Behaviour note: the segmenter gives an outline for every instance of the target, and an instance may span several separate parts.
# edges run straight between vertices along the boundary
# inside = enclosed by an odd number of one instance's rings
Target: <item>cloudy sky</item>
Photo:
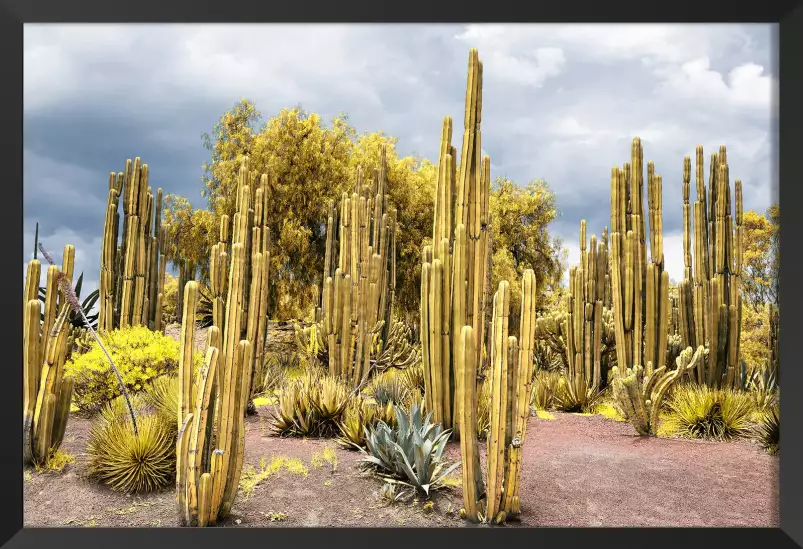
[[[201,133],[210,131],[222,113],[243,96],[253,101],[266,117],[295,104],[328,120],[345,111],[358,131],[382,131],[398,137],[398,152],[436,159],[443,115],[453,115],[456,128],[462,128],[468,49],[477,47],[484,66],[482,143],[492,162],[492,177],[500,175],[521,183],[544,178],[556,193],[561,215],[550,230],[565,240],[571,262],[578,260],[579,219],[588,219],[590,233],[599,234],[609,222],[610,167],[628,161],[632,137],[641,136],[647,160],[653,160],[664,181],[664,238],[670,276],[682,279],[682,202],[680,190],[683,158],[702,143],[707,156],[722,144],[728,145],[731,178],[743,180],[745,209],[766,210],[777,191],[777,92],[776,33],[772,25],[239,25],[24,25],[24,264],[32,257],[35,222],[40,223],[40,239],[59,262],[64,244],[76,246],[76,273],[84,271],[88,289],[97,285],[109,171],[122,171],[126,159],[139,156],[149,164],[152,187],[187,196],[197,208],[206,204],[200,195],[202,166],[210,154],[202,147]]]

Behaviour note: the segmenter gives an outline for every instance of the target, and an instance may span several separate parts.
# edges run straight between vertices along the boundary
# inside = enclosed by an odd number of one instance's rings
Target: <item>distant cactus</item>
[[[163,247],[163,233],[161,225],[162,189],[158,189],[155,198],[150,187],[148,165],[142,164],[140,158],[126,160],[126,171],[109,175],[109,189],[101,253],[99,316],[98,325],[100,330],[109,331],[117,328],[135,325],[143,325],[154,330],[162,330],[161,307],[164,284],[165,256],[161,251]],[[118,248],[119,216],[118,209],[121,194],[123,197],[123,214],[122,241]]]
[[[696,150],[696,175],[697,198],[692,207],[689,202],[691,171],[691,161],[689,157],[684,158],[683,192],[684,246],[684,279],[679,286],[679,311],[680,333],[684,347],[706,346],[708,350],[706,358],[698,362],[696,369],[690,373],[697,382],[713,387],[733,387],[738,385],[740,362],[741,303],[740,284],[743,247],[742,208],[742,185],[740,179],[735,181],[735,218],[733,214],[726,148],[721,146],[718,154],[711,154],[708,190],[704,182],[703,148],[699,145]]]

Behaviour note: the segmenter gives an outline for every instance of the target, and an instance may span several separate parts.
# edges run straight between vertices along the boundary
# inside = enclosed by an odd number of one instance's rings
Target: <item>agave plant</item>
[[[365,427],[374,425],[378,419],[378,415],[377,406],[360,397],[355,397],[350,401],[343,414],[338,426],[341,435],[337,441],[344,447],[355,449],[362,449],[366,447]]]
[[[97,331],[97,322],[99,313],[87,314],[86,318],[89,324],[87,325],[79,314],[73,310],[70,310],[68,318],[71,329],[76,330],[80,330],[88,326]],[[87,312],[92,310],[99,298],[99,290],[96,289],[87,296],[81,304],[82,309]],[[80,299],[83,282],[83,271],[76,281],[74,289],[75,297]],[[39,287],[39,298],[43,304],[46,300],[46,287]],[[44,313],[40,317],[44,322]]]
[[[421,407],[414,405],[409,414],[401,407],[395,406],[396,427],[392,428],[382,421],[378,421],[374,427],[365,427],[365,437],[369,455],[364,458],[366,464],[379,470],[381,475],[396,479],[429,497],[430,492],[443,486],[444,479],[459,466],[459,462],[446,467],[442,457],[451,433],[451,430],[443,430],[441,426],[430,422],[431,412],[422,418]]]
[[[773,368],[767,368],[760,371],[754,372],[747,384],[747,390],[749,391],[757,409],[762,410],[769,410],[778,404],[779,396],[779,387],[777,381],[777,371]]]
[[[379,406],[385,406],[390,403],[394,405],[402,405],[407,401],[409,390],[406,383],[398,376],[390,377],[377,377],[374,383],[370,390],[371,395]]]
[[[779,453],[780,443],[780,415],[779,404],[777,402],[763,413],[760,421],[757,427],[757,436],[762,446],[768,453],[775,454]]]

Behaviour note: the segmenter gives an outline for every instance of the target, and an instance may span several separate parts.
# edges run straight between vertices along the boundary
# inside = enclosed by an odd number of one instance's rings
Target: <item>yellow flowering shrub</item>
[[[134,394],[143,391],[156,377],[178,371],[179,343],[174,339],[141,326],[115,330],[109,333],[100,334],[101,339],[118,369],[128,392]],[[65,374],[74,378],[73,404],[82,412],[91,413],[100,410],[105,403],[121,395],[118,379],[107,359],[106,355],[97,343],[93,342],[89,350],[65,364]],[[202,362],[202,355],[195,352],[194,361],[195,369],[199,368]]]

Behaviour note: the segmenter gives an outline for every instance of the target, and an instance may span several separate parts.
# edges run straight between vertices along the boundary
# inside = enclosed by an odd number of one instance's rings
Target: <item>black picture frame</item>
[[[491,4],[470,1],[385,3],[365,1],[346,3],[313,0],[281,3],[229,0],[223,3],[194,0],[115,2],[92,0],[0,0],[0,95],[0,128],[4,129],[0,157],[3,205],[7,210],[0,218],[2,252],[17,266],[22,240],[23,25],[27,22],[445,22],[475,21],[498,22],[777,22],[780,80],[779,154],[780,160],[779,194],[785,205],[781,240],[790,252],[803,235],[803,217],[793,213],[803,194],[803,153],[801,103],[803,96],[803,2],[793,0],[743,4],[721,1],[648,2],[629,0],[607,3],[584,0],[532,3],[497,0]],[[780,528],[594,528],[515,528],[399,529],[391,534],[371,530],[306,528],[238,529],[141,528],[123,530],[96,528],[23,528],[20,436],[22,397],[22,348],[21,301],[17,290],[1,293],[4,349],[0,395],[4,433],[0,449],[1,486],[0,543],[5,547],[114,547],[220,547],[293,546],[416,545],[423,543],[433,547],[507,545],[557,547],[589,546],[712,547],[803,547],[803,477],[802,473],[803,399],[786,397],[782,403],[784,445],[780,460]],[[799,255],[785,251],[781,269],[784,308],[781,346],[786,394],[803,386],[796,362],[797,304],[801,303],[803,272]],[[23,271],[14,266],[0,269],[3,289],[21,288]]]

